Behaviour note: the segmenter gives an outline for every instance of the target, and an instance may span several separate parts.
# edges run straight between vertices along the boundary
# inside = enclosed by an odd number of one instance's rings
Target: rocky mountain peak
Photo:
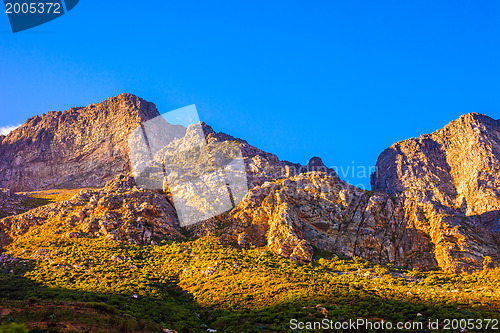
[[[52,188],[76,188],[101,186],[116,174],[130,171],[128,156],[127,140],[129,133],[143,122],[159,115],[155,105],[131,94],[122,94],[97,104],[92,104],[86,107],[75,107],[63,112],[51,111],[41,116],[31,117],[21,126],[2,139],[0,143],[0,186],[18,191],[37,190]]]
[[[468,215],[475,215],[500,209],[500,127],[499,122],[487,116],[476,113],[471,113],[462,116],[434,133],[398,142],[384,151],[379,157],[377,163],[379,173],[371,179],[372,189],[389,193],[393,195],[404,192],[409,193],[425,201],[435,201],[452,208],[461,209]]]
[[[155,152],[163,151],[164,146],[156,147],[155,143],[161,144],[167,142],[171,150],[183,151],[194,145],[200,140],[206,139],[207,144],[230,142],[240,148],[249,175],[248,180],[250,188],[269,180],[274,180],[308,171],[307,167],[279,160],[275,155],[251,146],[248,142],[214,130],[203,122],[186,127],[168,124],[161,116],[155,105],[131,94],[121,94],[101,102],[82,107],[74,107],[63,112],[55,111],[28,119],[25,123],[0,141],[0,187],[9,188],[16,191],[24,191],[63,188],[101,187],[109,180],[118,174],[125,174],[132,171],[129,147],[130,133],[141,126],[142,130],[154,136],[148,138],[148,143]],[[315,168],[324,166],[320,160],[313,163]]]
[[[427,207],[435,212],[445,212],[450,217],[438,224],[441,231],[454,229],[458,231],[457,240],[462,239],[461,244],[451,255],[456,259],[459,255],[477,259],[484,256],[484,252],[491,250],[495,259],[499,257],[498,241],[500,237],[500,122],[479,113],[471,113],[462,116],[441,129],[429,134],[398,142],[382,152],[377,161],[378,173],[371,179],[372,189],[407,198]],[[444,238],[436,239],[436,247]]]
[[[475,122],[484,124],[485,125],[490,125],[497,126],[498,124],[498,120],[494,120],[494,119],[486,115],[475,112],[470,113],[466,114],[460,116],[457,120],[450,122],[449,125],[450,126],[456,125],[457,123],[468,124],[475,123]]]
[[[308,171],[320,171],[327,172],[328,169],[324,164],[321,158],[319,157],[312,157],[309,161],[306,166]]]
[[[212,129],[213,128],[205,123],[206,122],[201,121],[199,124],[201,127],[204,133],[207,138],[211,135],[213,135],[217,133]]]

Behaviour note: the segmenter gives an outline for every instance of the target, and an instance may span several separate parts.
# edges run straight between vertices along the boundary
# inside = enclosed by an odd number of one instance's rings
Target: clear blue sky
[[[396,141],[434,131],[464,113],[479,112],[500,119],[500,1],[416,1],[412,0],[376,1],[115,1],[80,0],[78,6],[59,19],[25,32],[12,35],[6,14],[0,14],[0,127],[22,123],[32,115],[98,102],[123,92],[129,92],[156,103],[161,113],[195,103],[201,119],[219,130],[247,140],[253,145],[276,154],[282,159],[303,163],[311,156],[320,156],[328,166],[369,166],[374,164],[379,153]],[[369,187],[369,178],[356,178],[349,171],[348,181]]]

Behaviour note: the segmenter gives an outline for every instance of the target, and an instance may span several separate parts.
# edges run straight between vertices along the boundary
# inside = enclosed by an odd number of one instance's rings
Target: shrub
[[[8,325],[0,326],[0,333],[28,333],[28,331],[23,324],[12,323]]]

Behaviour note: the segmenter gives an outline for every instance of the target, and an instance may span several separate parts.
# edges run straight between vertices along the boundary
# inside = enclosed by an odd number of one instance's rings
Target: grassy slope
[[[409,321],[423,321],[440,318],[500,318],[499,304],[500,271],[486,271],[470,275],[410,271],[373,265],[359,258],[349,259],[326,254],[312,264],[300,265],[261,249],[239,250],[220,244],[216,238],[204,238],[188,242],[164,242],[160,247],[141,246],[101,239],[46,239],[42,236],[19,240],[8,248],[15,257],[26,259],[22,267],[14,268],[12,274],[8,267],[0,273],[0,297],[9,301],[2,301],[2,312],[11,311],[0,319],[1,324],[11,320],[28,323],[29,327],[47,328],[51,325],[53,331],[84,331],[83,327],[93,332],[122,331],[158,332],[163,328],[175,329],[181,332],[202,332],[209,328],[216,329],[220,332],[269,332],[288,331],[288,324],[291,318],[307,321],[324,319],[325,315],[317,305],[327,308],[329,319],[367,318],[372,320]],[[68,309],[80,309],[74,313]]]

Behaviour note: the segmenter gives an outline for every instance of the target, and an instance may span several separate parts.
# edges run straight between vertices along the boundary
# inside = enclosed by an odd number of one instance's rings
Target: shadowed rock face
[[[75,107],[63,112],[50,111],[46,114],[28,119],[26,123],[6,136],[0,136],[0,187],[21,191],[40,190],[54,188],[77,188],[102,186],[117,174],[130,171],[127,143],[129,132],[146,120],[159,115],[155,105],[130,94],[122,94],[98,104],[93,104],[86,107]]]
[[[373,190],[385,192],[394,195],[404,192],[425,202],[438,202],[448,207],[461,210],[468,216],[481,214],[500,209],[500,123],[486,116],[474,112],[463,116],[435,132],[399,142],[385,150],[378,158],[377,165],[379,172],[371,180]]]
[[[311,262],[314,246],[321,249],[342,253],[351,256],[359,256],[377,263],[389,263],[426,268],[434,268],[438,265],[432,253],[433,245],[431,238],[427,234],[408,224],[408,217],[416,208],[404,206],[404,200],[391,198],[385,194],[378,193],[373,195],[320,172],[310,172],[274,182],[268,182],[251,190],[242,202],[222,220],[223,239],[241,246],[255,245],[260,246],[268,246],[271,251],[303,262]],[[212,230],[221,231],[220,221],[215,220],[195,227],[195,234],[200,235]]]
[[[484,256],[489,255],[499,262],[500,218],[500,122],[478,113],[465,114],[434,133],[398,142],[384,151],[379,157],[377,162],[378,174],[371,178],[372,189],[412,199],[426,207],[428,211],[435,212],[432,216],[436,217],[446,210],[447,218],[441,220],[431,231],[431,235],[435,242],[449,243],[442,248],[450,257],[445,259],[442,252],[436,252],[436,257],[442,262],[440,266],[452,270],[453,266],[479,266]]]
[[[3,218],[7,216],[18,214],[27,210],[25,203],[26,197],[22,195],[14,193],[14,192],[8,189],[0,189],[0,218]]]
[[[193,231],[196,236],[221,233],[224,240],[240,246],[268,246],[271,251],[301,262],[310,262],[313,255],[313,247],[352,256],[359,256],[376,263],[384,264],[391,263],[396,265],[426,269],[441,268],[447,271],[456,271],[480,269],[485,255],[498,260],[500,251],[494,237],[489,230],[482,225],[479,218],[457,216],[453,210],[446,207],[427,204],[406,196],[391,197],[386,194],[363,191],[344,182],[320,172],[310,172],[278,181],[265,183],[252,189],[238,206],[225,216],[194,226]]]

